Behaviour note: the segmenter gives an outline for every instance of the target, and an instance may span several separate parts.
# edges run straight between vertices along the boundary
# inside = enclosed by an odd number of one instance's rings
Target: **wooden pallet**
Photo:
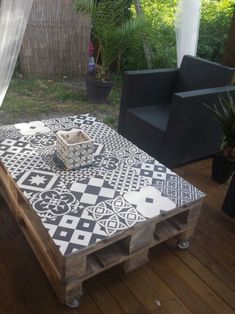
[[[63,256],[44,227],[41,221],[37,215],[16,185],[0,161],[0,188],[1,194],[19,225],[31,247],[38,259],[57,295],[60,301],[65,304],[72,305],[74,301],[80,298],[82,294],[82,285],[85,280],[109,268],[122,263],[125,271],[128,272],[133,270],[148,261],[148,253],[150,248],[172,237],[177,236],[180,241],[188,240],[193,234],[199,216],[202,203],[202,199],[193,202],[189,205],[168,212],[163,216],[156,217],[145,222],[140,223],[127,230],[117,234],[111,238],[101,241],[96,244],[69,256]]]

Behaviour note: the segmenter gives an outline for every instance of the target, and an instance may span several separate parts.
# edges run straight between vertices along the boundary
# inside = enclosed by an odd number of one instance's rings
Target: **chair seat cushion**
[[[170,114],[170,110],[171,104],[169,103],[163,103],[165,104],[160,104],[151,106],[137,107],[129,109],[127,109],[128,113],[135,116],[153,126],[153,127],[158,129],[162,131],[162,132],[166,132],[168,120]]]

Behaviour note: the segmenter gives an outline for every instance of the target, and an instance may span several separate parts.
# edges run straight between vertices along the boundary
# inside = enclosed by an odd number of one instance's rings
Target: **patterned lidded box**
[[[73,129],[69,131],[58,131],[56,135],[57,136],[56,145],[56,152],[57,158],[59,158],[67,169],[76,169],[82,166],[85,166],[91,164],[93,160],[94,146],[94,140],[89,137],[85,132],[80,129]]]

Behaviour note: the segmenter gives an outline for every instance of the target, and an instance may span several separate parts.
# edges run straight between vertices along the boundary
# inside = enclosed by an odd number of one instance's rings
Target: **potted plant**
[[[130,47],[133,36],[136,32],[142,32],[144,22],[143,17],[137,17],[127,18],[127,9],[130,4],[131,0],[76,0],[76,8],[78,12],[86,14],[91,18],[91,36],[97,46],[98,51],[95,62],[95,71],[86,76],[86,83],[88,99],[93,102],[100,103],[105,101],[113,85],[113,83],[110,78],[110,66]]]
[[[213,109],[207,106],[210,111],[218,123],[223,132],[224,136],[224,140],[220,151],[213,156],[212,171],[212,179],[220,183],[225,183],[230,177],[235,169],[235,104],[232,97],[229,93],[227,98],[220,97],[220,108],[214,107]]]

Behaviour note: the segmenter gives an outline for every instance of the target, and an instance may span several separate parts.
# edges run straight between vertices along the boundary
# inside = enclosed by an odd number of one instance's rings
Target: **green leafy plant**
[[[218,123],[224,134],[224,139],[221,152],[223,156],[231,160],[235,160],[235,104],[233,99],[231,95],[229,93],[227,98],[221,97],[220,98],[220,104],[219,108],[215,105],[214,104],[214,108],[209,108],[211,107],[206,106],[210,111]]]
[[[76,8],[78,12],[88,15],[91,19],[91,31],[92,37],[98,46],[98,51],[96,59],[96,78],[103,81],[108,80],[110,72],[110,67],[116,59],[120,59],[124,52],[128,49],[131,44],[132,38],[138,33],[143,33],[144,25],[145,22],[142,16],[140,17],[127,17],[127,10],[130,0],[76,0]]]
[[[175,19],[175,13],[179,0],[159,0],[155,1],[151,0],[141,0],[141,3],[144,14],[147,21],[151,26],[146,36],[152,52],[153,52],[152,63],[152,68],[171,67],[176,67],[176,52],[175,29],[174,21]],[[202,0],[201,19],[198,46],[198,56],[212,61],[220,62],[224,52],[224,49],[228,34],[234,7],[234,0]],[[147,67],[144,56],[143,47],[139,40],[133,40],[131,50],[130,48],[129,53],[124,55],[122,67],[123,70],[136,69],[143,69]]]

